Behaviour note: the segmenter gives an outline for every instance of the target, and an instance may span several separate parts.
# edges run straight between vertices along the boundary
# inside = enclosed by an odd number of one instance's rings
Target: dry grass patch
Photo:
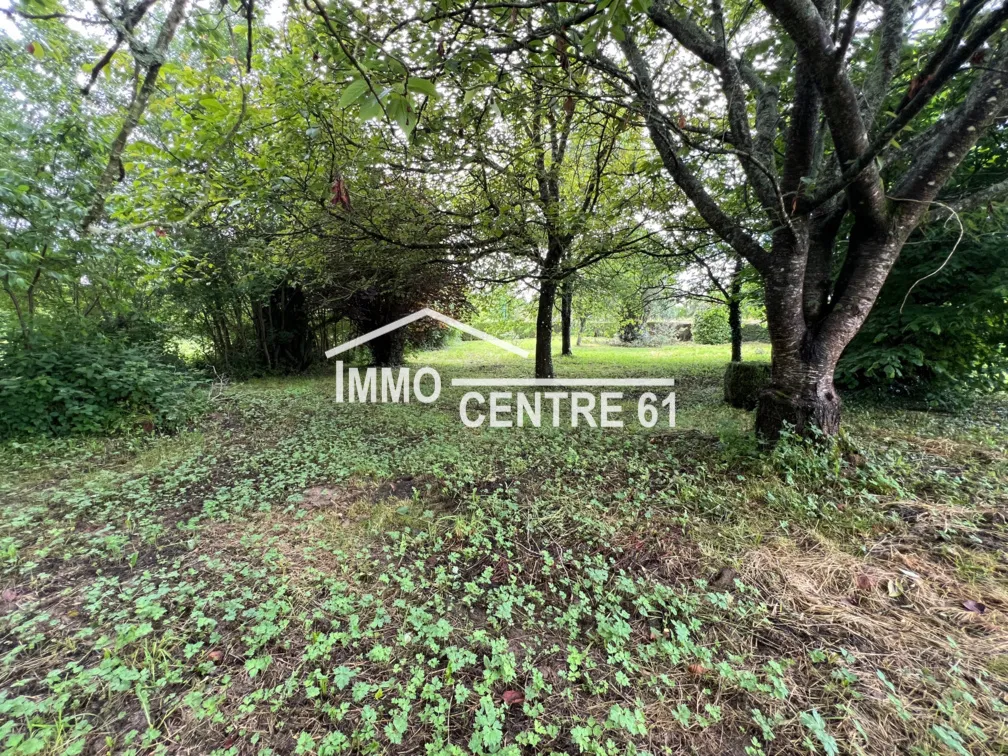
[[[944,565],[920,554],[893,552],[888,560],[877,555],[864,558],[847,554],[824,541],[810,538],[801,544],[780,540],[751,552],[743,559],[741,573],[745,582],[758,587],[772,607],[772,625],[761,639],[776,651],[793,656],[794,703],[800,708],[849,712],[835,723],[850,743],[862,742],[871,753],[905,753],[929,736],[940,743],[951,737],[961,747],[1008,748],[1008,728],[1004,716],[1008,695],[1008,674],[990,668],[990,661],[1008,652],[1008,626],[1005,611],[1007,595],[1002,587],[991,583],[981,595]]]

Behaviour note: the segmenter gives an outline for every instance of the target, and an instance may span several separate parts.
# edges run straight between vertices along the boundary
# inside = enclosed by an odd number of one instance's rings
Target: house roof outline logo
[[[408,325],[425,317],[429,317],[475,337],[488,342],[502,349],[526,359],[530,356],[529,352],[494,336],[486,333],[455,319],[429,308],[425,307],[409,315],[405,316],[326,351],[326,357],[331,358],[370,341],[376,338]]]

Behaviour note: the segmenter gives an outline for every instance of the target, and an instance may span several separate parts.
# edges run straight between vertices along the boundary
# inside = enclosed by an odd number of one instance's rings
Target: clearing
[[[844,440],[825,451],[788,439],[770,455],[759,455],[748,435],[752,417],[720,403],[726,347],[621,348],[587,344],[556,363],[561,376],[676,378],[677,428],[465,428],[450,376],[527,376],[529,364],[477,342],[413,356],[411,366],[434,365],[445,383],[438,404],[336,405],[333,378],[254,382],[228,387],[199,426],[176,436],[7,444],[1,451],[0,748],[5,753],[501,753],[522,754],[995,753],[1008,751],[1008,631],[1006,397],[993,397],[956,416],[849,403]],[[768,359],[767,345],[747,345],[746,359]]]

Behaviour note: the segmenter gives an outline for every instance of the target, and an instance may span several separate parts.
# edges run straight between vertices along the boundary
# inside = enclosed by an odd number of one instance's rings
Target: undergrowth
[[[672,375],[679,380],[680,427],[670,431],[574,429],[464,429],[450,375],[519,374],[521,364],[494,361],[476,344],[414,358],[439,365],[447,397],[437,405],[336,405],[330,380],[249,383],[230,388],[198,428],[173,437],[8,445],[0,453],[12,475],[0,483],[4,522],[0,534],[0,746],[4,753],[318,753],[539,754],[982,753],[1006,748],[1005,515],[1006,448],[984,417],[923,422],[912,412],[879,419],[852,407],[845,438],[822,444],[788,436],[769,454],[759,452],[748,433],[749,415],[719,405],[720,355],[690,367],[677,361],[676,348],[643,351],[624,364],[623,350],[585,349],[559,369],[585,375]]]

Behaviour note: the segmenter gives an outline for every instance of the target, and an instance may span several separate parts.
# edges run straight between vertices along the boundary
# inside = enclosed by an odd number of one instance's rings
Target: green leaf
[[[812,709],[811,712],[803,712],[799,718],[800,722],[818,739],[824,750],[827,756],[837,756],[839,752],[838,746],[836,740],[828,730],[825,722],[822,718],[820,714],[816,709]]]
[[[367,79],[356,79],[345,89],[337,105],[341,108],[345,108],[351,105],[359,99],[369,88]]]
[[[354,670],[345,666],[341,666],[333,670],[333,682],[339,690],[345,689],[356,673]]]
[[[424,94],[430,97],[437,97],[437,92],[434,82],[426,79],[418,78],[411,78],[407,80],[407,90]]]
[[[963,756],[969,756],[969,752],[965,749],[961,735],[957,732],[941,725],[932,725],[931,730],[937,738],[954,752]]]
[[[272,655],[267,655],[246,660],[245,664],[245,668],[251,678],[264,671],[269,666],[272,661]]]
[[[199,100],[199,104],[206,110],[215,114],[221,114],[227,112],[227,108],[215,98],[203,98]]]
[[[374,96],[369,93],[361,103],[359,113],[361,121],[367,121],[381,116],[382,110],[380,103]]]

